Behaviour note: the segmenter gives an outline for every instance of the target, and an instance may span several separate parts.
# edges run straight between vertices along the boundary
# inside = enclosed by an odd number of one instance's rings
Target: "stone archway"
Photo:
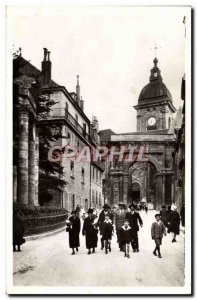
[[[132,201],[138,202],[143,200],[143,199],[148,203],[152,203],[152,206],[156,207],[157,195],[157,175],[158,170],[153,163],[147,160],[148,161],[142,162],[138,161],[134,162],[130,165],[129,172],[128,196],[128,202],[134,202]],[[133,184],[138,184],[138,189],[136,185]],[[134,186],[134,191],[133,189]]]

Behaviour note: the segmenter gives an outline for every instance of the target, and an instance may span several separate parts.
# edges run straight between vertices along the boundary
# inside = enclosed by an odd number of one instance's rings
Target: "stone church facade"
[[[127,149],[132,146],[134,150],[132,161],[123,160],[119,161],[115,159],[112,161],[106,160],[105,181],[105,185],[104,189],[106,201],[113,205],[119,202],[130,203],[136,203],[143,200],[148,202],[150,208],[159,209],[163,203],[167,205],[175,201],[174,172],[172,154],[175,140],[173,127],[174,121],[173,115],[176,110],[173,104],[172,97],[169,91],[163,82],[160,69],[158,67],[158,61],[155,57],[153,67],[151,71],[149,83],[143,88],[139,96],[137,105],[134,106],[137,112],[137,131],[131,133],[115,134],[111,133],[108,140],[103,138],[104,132],[100,132],[102,144],[119,149],[124,146]],[[141,153],[143,153],[143,160]]]

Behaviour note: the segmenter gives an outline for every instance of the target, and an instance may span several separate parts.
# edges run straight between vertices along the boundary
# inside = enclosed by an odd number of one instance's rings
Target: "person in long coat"
[[[79,238],[81,225],[80,223],[80,219],[77,214],[76,210],[73,210],[71,214],[71,217],[69,218],[69,222],[67,226],[66,230],[69,234],[69,246],[72,250],[72,255],[76,254],[75,253],[75,247],[77,252],[78,252],[78,248],[80,247],[80,242]]]
[[[182,226],[185,227],[185,206],[184,203],[181,209],[181,212],[180,213]]]
[[[105,222],[105,216],[108,215],[109,215],[109,217],[112,221],[113,223],[113,215],[110,211],[110,208],[106,203],[103,207],[103,209],[100,214],[99,216],[98,223],[100,234],[102,236],[101,241],[101,250],[105,249],[104,248],[103,229],[102,231],[104,220]]]
[[[121,229],[124,224],[124,222],[126,218],[126,212],[124,203],[119,203],[119,209],[115,212],[114,217],[114,222],[116,230],[117,237],[117,241],[119,245],[120,251],[124,251],[121,239]]]
[[[13,216],[13,250],[15,253],[16,249],[16,245],[18,249],[16,250],[19,252],[21,251],[20,247],[24,242],[25,244],[25,239],[23,238],[24,234],[24,225],[22,220],[19,216],[18,212],[16,211],[14,211]]]
[[[133,251],[134,252],[139,252],[139,244],[138,235],[139,227],[138,222],[142,228],[143,224],[143,222],[141,218],[139,213],[135,211],[135,207],[132,203],[129,207],[131,211],[126,214],[126,219],[128,219],[130,227],[131,227],[132,237],[131,243]]]
[[[158,251],[158,257],[161,258],[162,258],[160,250],[160,246],[162,243],[163,234],[164,235],[166,235],[166,230],[164,224],[160,219],[160,214],[156,214],[155,217],[156,221],[152,223],[151,230],[151,235],[153,240],[155,240],[156,247],[155,248],[153,252],[153,253],[156,257],[157,255],[156,251]]]
[[[162,205],[162,208],[160,212],[160,216],[161,220],[164,224],[165,228],[167,226],[168,218],[168,213],[166,209],[165,205]]]
[[[178,207],[174,206],[174,210],[170,212],[168,220],[169,224],[168,231],[169,233],[172,232],[173,236],[172,242],[176,242],[176,235],[179,235],[180,231],[180,216],[178,212],[177,213],[177,208]]]
[[[94,214],[93,216],[93,209],[89,209],[88,212],[88,216],[84,221],[84,223],[82,231],[82,235],[85,236],[86,240],[86,247],[88,250],[88,255],[92,254],[91,253],[95,253],[95,248],[97,247],[98,237],[98,231],[97,227],[98,225],[97,218]],[[92,248],[92,252],[91,251]]]

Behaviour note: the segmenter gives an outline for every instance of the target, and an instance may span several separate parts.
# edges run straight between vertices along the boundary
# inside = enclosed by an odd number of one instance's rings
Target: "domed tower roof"
[[[160,100],[167,100],[172,102],[172,97],[169,91],[166,86],[163,82],[163,80],[161,76],[161,72],[157,65],[158,61],[157,57],[153,60],[154,66],[151,70],[150,81],[142,90],[139,96],[138,103],[150,101],[150,102],[154,102]]]

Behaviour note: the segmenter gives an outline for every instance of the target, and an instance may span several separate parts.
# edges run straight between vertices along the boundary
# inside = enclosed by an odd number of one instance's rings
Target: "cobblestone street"
[[[162,260],[152,254],[155,245],[151,238],[150,230],[151,224],[154,220],[155,211],[149,211],[147,216],[144,211],[141,214],[144,224],[139,233],[140,253],[131,253],[130,259],[124,257],[124,253],[119,251],[116,241],[116,236],[113,237],[112,244],[112,252],[106,255],[100,248],[100,238],[95,254],[87,255],[87,251],[85,247],[85,239],[81,234],[81,246],[77,255],[71,256],[71,250],[68,245],[68,234],[64,231],[52,236],[37,240],[27,241],[22,247],[22,253],[14,253],[14,285],[19,286],[98,286],[129,286],[133,287],[148,286],[175,286],[184,286],[184,235],[182,231],[177,238],[177,243],[171,243],[171,236],[169,233],[163,240],[163,244],[161,247]]]

